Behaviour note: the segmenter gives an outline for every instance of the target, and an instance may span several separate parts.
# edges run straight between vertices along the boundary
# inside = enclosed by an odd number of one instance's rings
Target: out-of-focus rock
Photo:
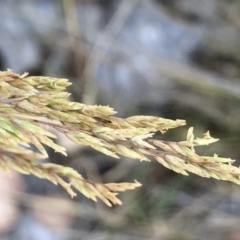
[[[101,60],[96,67],[97,71],[93,74],[95,80],[93,84],[98,85],[98,93],[106,98],[105,102],[110,101],[112,106],[116,105],[120,109],[131,106],[157,103],[162,104],[168,100],[173,84],[163,74],[159,76],[159,72],[156,68],[156,59],[165,59],[178,62],[188,62],[189,54],[196,46],[198,42],[198,37],[191,32],[186,26],[172,19],[160,8],[149,1],[139,1],[126,19],[120,30],[109,44],[104,57]],[[103,47],[100,51],[104,51]]]
[[[32,208],[32,212],[33,216],[37,219],[37,221],[49,228],[54,229],[68,229],[71,227],[74,217],[70,214],[74,211],[71,207],[71,202],[69,201],[64,200],[64,198],[60,195],[55,195],[57,196],[52,195],[51,198],[47,198],[42,201],[41,200],[41,205],[40,207],[38,202],[34,202]]]
[[[24,19],[19,19],[15,11],[11,7],[12,4],[4,2],[0,2],[0,13],[1,17],[0,28],[1,35],[0,42],[0,49],[4,58],[4,68],[8,68],[12,69],[17,72],[22,72],[27,69],[36,65],[40,59],[39,58],[40,53],[39,52],[39,43],[36,41],[34,39],[31,32],[28,31],[28,27]]]
[[[1,195],[0,202],[0,234],[8,232],[12,230],[15,226],[19,220],[20,214],[19,210],[17,206],[17,192],[23,190],[23,183],[19,174],[13,171],[9,171],[9,173],[5,172],[2,170],[0,170],[0,183],[1,181],[0,188]]]
[[[83,94],[90,95],[95,91],[96,96],[90,96],[94,98],[93,104],[96,97],[102,104],[110,104],[124,113],[126,109],[131,110],[140,105],[155,104],[163,104],[169,99],[173,83],[156,69],[156,58],[179,62],[188,62],[190,53],[198,43],[198,36],[182,23],[172,19],[153,1],[140,0],[135,3],[126,1],[117,4],[112,17],[107,26],[103,29],[104,10],[93,3],[85,4],[81,2],[76,2],[74,10],[79,20],[69,27],[67,18],[71,18],[69,22],[74,21],[74,17],[68,14],[72,11],[66,8],[71,7],[45,1],[34,1],[34,4],[25,3],[17,8],[10,4],[15,9],[14,13],[7,3],[3,3],[0,11],[4,11],[4,23],[0,24],[0,28],[3,36],[0,40],[0,47],[5,57],[5,66],[19,72],[35,68],[39,65],[43,65],[47,75],[64,75],[63,70],[70,66],[65,60],[69,52],[74,51],[73,63],[79,63],[80,72],[75,70],[78,78],[82,78],[89,86],[85,89],[90,91]],[[49,46],[50,53],[46,63],[42,64],[40,49],[41,44]],[[86,63],[80,63],[78,55],[85,55]],[[68,34],[72,34],[73,38],[66,41]],[[81,53],[77,51],[76,45],[81,46]],[[89,55],[93,57],[88,60]]]
[[[95,96],[102,104],[110,104],[124,113],[127,109],[132,111],[136,106],[150,104],[164,104],[169,98],[173,83],[156,69],[157,59],[164,59],[184,63],[188,63],[190,53],[197,46],[199,37],[191,31],[188,27],[181,23],[172,19],[154,2],[141,0],[134,5],[133,2],[123,1],[119,5],[108,25],[103,30],[100,22],[104,15],[104,11],[91,4],[85,5],[79,2],[77,9],[81,39],[75,40],[75,44],[82,44],[86,50],[86,63],[82,73],[78,73],[77,78],[83,78],[87,85],[85,94],[91,96],[94,100],[86,103],[95,103]],[[59,47],[59,51],[55,51],[49,59],[49,63],[47,67],[47,74],[51,75],[55,72],[61,72],[67,65],[63,56],[67,55],[66,51],[72,51],[72,43],[67,41],[62,41]],[[74,55],[82,54],[82,52],[75,51]],[[75,63],[79,62],[79,58],[75,58]],[[78,94],[82,94],[81,89]],[[60,46],[64,45],[64,49]]]

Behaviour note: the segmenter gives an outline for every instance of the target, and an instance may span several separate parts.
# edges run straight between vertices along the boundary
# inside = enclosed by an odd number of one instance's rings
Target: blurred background
[[[91,104],[101,104],[113,106],[121,118],[133,115],[151,115],[174,119],[185,119],[189,126],[172,130],[160,138],[168,140],[185,140],[188,127],[194,126],[196,135],[200,136],[208,130],[221,141],[211,146],[198,149],[198,154],[209,155],[217,153],[221,156],[237,159],[236,166],[240,163],[240,2],[236,0],[55,0],[0,0],[0,71],[9,68],[18,73],[28,72],[32,75],[42,75],[68,78],[73,84],[67,89],[72,93],[71,100]],[[58,134],[58,143],[66,147],[68,152],[68,158],[54,153],[48,148],[49,156],[48,161],[73,167],[90,180],[104,182],[115,182],[139,180],[143,184],[141,188],[121,194],[123,206],[109,208],[100,202],[96,204],[85,198],[80,193],[73,200],[61,188],[32,176],[24,176],[12,171],[11,176],[0,171],[0,240],[7,240],[138,240],[240,240],[240,186],[211,179],[204,179],[194,175],[187,177],[176,174],[155,162],[143,163],[122,157],[118,161],[83,146],[77,146]]]

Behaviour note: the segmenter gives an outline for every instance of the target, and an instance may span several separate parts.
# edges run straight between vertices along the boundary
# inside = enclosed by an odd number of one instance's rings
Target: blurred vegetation
[[[218,143],[198,148],[198,155],[210,156],[214,153],[237,160],[237,166],[240,158],[239,145],[239,121],[240,117],[239,106],[240,87],[239,82],[239,1],[211,0],[193,0],[89,1],[82,0],[56,2],[40,1],[27,1],[17,4],[13,1],[2,2],[0,10],[4,20],[1,24],[0,55],[1,71],[10,68],[19,73],[26,71],[31,75],[67,77],[73,84],[67,89],[72,93],[70,100],[90,105],[109,105],[120,112],[117,116],[142,115],[160,116],[167,119],[185,119],[189,126],[194,126],[195,135],[199,136],[208,129],[214,137],[221,139]],[[193,176],[185,177],[163,167],[156,162],[139,164],[124,157],[120,161],[83,147],[77,147],[68,143],[66,139],[54,132],[58,137],[55,143],[66,147],[69,156],[65,157],[46,147],[49,159],[43,161],[75,168],[86,179],[92,179],[96,182],[119,182],[137,179],[142,183],[141,188],[119,195],[125,205],[109,209],[99,203],[96,206],[79,195],[72,201],[58,188],[43,180],[39,181],[33,177],[24,177],[25,188],[20,195],[16,195],[14,188],[11,197],[18,205],[24,206],[24,216],[37,216],[37,209],[43,212],[54,208],[57,202],[61,202],[55,213],[40,221],[51,229],[51,223],[46,224],[46,219],[56,216],[54,222],[63,218],[67,212],[73,215],[75,220],[64,227],[68,229],[68,236],[60,239],[78,238],[95,239],[99,238],[108,239],[199,239],[236,240],[240,237],[239,226],[239,187],[231,183]],[[169,131],[163,136],[156,134],[157,140],[180,141],[186,138],[187,129],[183,127]],[[18,239],[28,239],[17,235],[16,229],[8,234]],[[63,213],[60,218],[57,213]]]

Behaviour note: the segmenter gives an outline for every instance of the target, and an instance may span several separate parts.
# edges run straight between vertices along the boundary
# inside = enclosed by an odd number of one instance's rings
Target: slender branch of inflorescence
[[[70,94],[62,91],[71,84],[65,79],[46,77],[28,77],[26,73],[21,76],[9,70],[0,73],[0,140],[1,144],[0,151],[0,166],[5,169],[11,167],[24,174],[33,174],[41,178],[45,178],[54,183],[62,186],[69,192],[71,196],[75,196],[74,188],[87,197],[95,201],[99,198],[109,206],[122,203],[117,197],[117,192],[137,188],[142,184],[137,182],[131,183],[113,183],[107,184],[95,183],[85,179],[81,175],[71,168],[49,163],[42,164],[36,161],[37,158],[44,158],[48,156],[43,144],[47,145],[56,151],[66,155],[65,149],[54,142],[55,135],[48,131],[48,127],[52,127],[66,135],[69,139],[78,144],[89,146],[107,155],[117,158],[121,155],[143,161],[150,161],[149,157],[153,158],[166,167],[176,172],[186,175],[191,172],[201,176],[225,180],[240,184],[240,172],[239,168],[232,166],[233,160],[226,158],[220,158],[216,154],[212,157],[200,156],[195,152],[195,146],[206,145],[219,141],[210,136],[208,132],[201,138],[194,138],[193,128],[190,128],[185,141],[173,142],[153,139],[153,135],[157,132],[163,133],[170,129],[185,125],[185,120],[173,120],[150,116],[133,116],[125,119],[114,116],[116,112],[108,106],[91,106],[76,102],[70,102],[68,98]],[[39,150],[40,154],[34,153],[29,148],[31,143]],[[63,176],[67,181],[62,180]]]

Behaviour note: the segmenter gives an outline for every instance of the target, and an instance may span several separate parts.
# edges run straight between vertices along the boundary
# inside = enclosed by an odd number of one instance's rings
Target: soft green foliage
[[[38,163],[36,159],[46,158],[47,154],[42,144],[49,146],[56,151],[66,155],[65,149],[53,142],[51,138],[57,138],[47,129],[51,127],[64,134],[75,143],[89,146],[107,155],[117,158],[121,155],[143,161],[150,161],[150,156],[166,167],[178,173],[186,175],[191,172],[204,177],[230,181],[240,185],[240,169],[232,165],[233,160],[219,157],[216,154],[212,157],[198,155],[195,151],[194,146],[207,145],[217,141],[207,132],[203,138],[194,138],[193,128],[189,128],[186,141],[172,142],[152,139],[153,134],[159,131],[163,133],[170,129],[185,125],[185,120],[172,120],[149,116],[134,116],[124,119],[113,116],[116,112],[108,106],[90,106],[80,103],[67,101],[70,94],[62,91],[71,84],[65,79],[46,77],[28,77],[26,73],[21,76],[8,70],[0,73],[0,166],[5,170],[12,168],[24,174],[33,174],[38,177],[47,179],[55,184],[59,184],[65,188],[72,197],[76,195],[73,189],[77,190],[87,197],[95,201],[99,198],[109,206],[122,203],[117,197],[118,192],[142,186],[139,182],[129,183],[111,183],[105,184],[97,183],[84,179],[81,175],[71,168],[49,163]],[[40,152],[36,153],[29,148],[32,143]]]

